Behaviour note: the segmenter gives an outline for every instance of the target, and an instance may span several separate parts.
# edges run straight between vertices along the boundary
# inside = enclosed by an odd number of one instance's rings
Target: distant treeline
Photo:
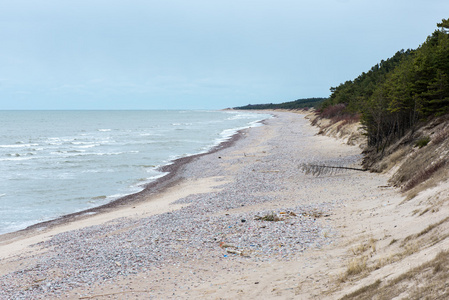
[[[240,107],[236,107],[233,109],[243,109],[241,110],[250,109],[255,109],[259,110],[268,109],[294,109],[313,108],[311,107],[316,108],[320,106],[327,98],[308,98],[304,99],[300,99],[293,101],[276,104],[271,103],[269,104],[254,104],[256,105],[249,104],[245,106]]]
[[[361,121],[367,132],[368,145],[374,147],[379,151],[402,136],[409,130],[414,128],[423,121],[449,113],[449,20],[444,19],[441,23],[436,24],[438,28],[417,50],[401,50],[392,57],[374,66],[367,73],[363,73],[354,80],[343,83],[336,87],[331,88],[331,96],[322,105],[320,109],[323,114],[327,111],[342,114],[361,116]]]

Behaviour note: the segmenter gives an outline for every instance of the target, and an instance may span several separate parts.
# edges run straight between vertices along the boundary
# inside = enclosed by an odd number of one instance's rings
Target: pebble
[[[181,209],[171,212],[139,219],[129,219],[123,218],[104,224],[58,234],[48,241],[37,243],[34,247],[47,248],[52,250],[35,256],[36,264],[0,277],[0,299],[46,299],[50,295],[57,297],[75,288],[85,289],[97,282],[111,283],[118,279],[181,261],[200,260],[202,256],[240,260],[263,261],[292,260],[308,248],[320,247],[332,241],[321,232],[332,232],[331,228],[309,216],[310,212],[317,211],[323,214],[330,214],[335,203],[324,198],[322,203],[309,204],[306,199],[297,199],[296,204],[291,207],[273,206],[286,198],[284,191],[307,188],[301,181],[306,177],[297,169],[302,163],[313,161],[315,154],[301,151],[292,140],[302,139],[302,148],[307,142],[307,138],[300,125],[309,122],[301,119],[298,126],[291,126],[290,119],[281,117],[268,120],[267,123],[285,124],[276,133],[276,138],[264,140],[258,128],[250,129],[251,133],[239,140],[231,147],[219,150],[219,157],[224,158],[217,162],[215,154],[207,154],[184,166],[181,171],[181,176],[187,179],[232,175],[226,166],[245,165],[236,172],[234,182],[223,183],[220,191],[203,194],[191,195],[176,202],[191,204]],[[235,155],[240,151],[248,151],[248,146],[258,141],[269,150],[252,155]],[[358,163],[360,156],[355,155],[338,159],[338,165]],[[250,211],[246,208],[265,203],[273,203],[270,210]],[[316,179],[307,183],[322,186],[332,183],[332,177]],[[281,221],[270,221],[256,220],[255,216],[264,216],[275,213]],[[220,243],[228,245],[233,247],[220,247]],[[40,277],[43,281],[35,282]],[[291,184],[297,181],[297,186]]]

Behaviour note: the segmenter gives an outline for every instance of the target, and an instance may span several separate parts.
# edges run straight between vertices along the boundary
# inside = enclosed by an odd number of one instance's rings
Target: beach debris
[[[305,217],[310,217],[317,218],[324,217],[328,217],[331,215],[329,214],[325,214],[324,212],[318,211],[312,211],[310,212],[304,212],[301,214]]]
[[[227,253],[240,255],[241,253],[241,252],[234,249],[226,249]]]
[[[278,214],[284,215],[296,217],[297,216],[294,212],[288,211],[286,212],[281,212]]]
[[[230,254],[241,255],[239,256],[246,257],[250,257],[250,252],[246,250],[239,250],[237,246],[223,242],[220,242],[219,245],[221,248],[226,249],[226,252]]]
[[[255,216],[255,220],[267,221],[274,222],[281,221],[281,218],[278,217],[276,213],[272,212],[266,215],[261,217],[262,216]]]
[[[237,255],[248,258],[248,257],[252,257],[250,255],[250,252],[247,250],[246,250],[228,249],[230,248],[226,249],[226,251],[227,253]]]
[[[220,242],[219,246],[222,248],[226,249],[227,248],[232,248],[236,249],[237,247],[233,245],[222,242]]]
[[[280,217],[274,212],[269,213],[264,216],[255,216],[254,220],[267,221],[272,222],[283,221],[290,217],[295,217],[298,215],[293,212],[289,211],[282,211],[284,212],[279,212]]]
[[[240,256],[248,258],[252,256],[250,256],[251,251],[249,250],[242,250],[240,254]]]

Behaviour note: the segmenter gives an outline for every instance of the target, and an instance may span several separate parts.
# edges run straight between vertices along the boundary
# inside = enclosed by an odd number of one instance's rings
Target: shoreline
[[[244,130],[239,133],[241,138],[232,141],[232,145],[200,156],[188,163],[178,165],[171,185],[154,194],[148,193],[141,200],[130,205],[118,206],[110,211],[46,230],[42,235],[36,232],[24,240],[12,241],[9,245],[0,244],[1,273],[0,297],[58,298],[80,299],[84,297],[101,299],[103,295],[119,295],[127,294],[143,298],[236,298],[256,298],[262,295],[272,298],[289,298],[321,295],[331,282],[330,278],[344,272],[348,256],[345,246],[365,237],[365,226],[379,227],[369,214],[381,210],[394,211],[392,204],[402,200],[393,189],[377,188],[385,185],[387,178],[379,174],[347,172],[333,176],[312,177],[301,173],[298,167],[304,162],[339,161],[343,164],[359,164],[361,159],[360,148],[345,145],[331,138],[317,135],[318,129],[301,115],[287,112],[272,112],[277,117],[266,120],[267,125]],[[269,216],[277,217],[277,221],[268,221]]]
[[[107,203],[91,208],[68,214],[46,221],[40,222],[30,225],[25,228],[16,231],[0,234],[0,246],[12,240],[32,234],[43,230],[50,229],[56,226],[63,225],[71,222],[75,222],[84,218],[112,211],[126,205],[135,204],[146,200],[144,199],[150,195],[159,193],[175,185],[181,180],[180,175],[180,170],[187,164],[202,156],[212,154],[220,150],[231,146],[242,137],[242,131],[252,127],[248,127],[237,131],[229,138],[212,147],[207,151],[178,158],[171,161],[167,164],[160,167],[156,170],[166,174],[146,184],[141,191],[124,196]],[[264,124],[265,119],[255,122]]]

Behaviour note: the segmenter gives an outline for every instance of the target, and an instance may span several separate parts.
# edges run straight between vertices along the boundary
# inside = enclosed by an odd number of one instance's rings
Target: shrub
[[[349,263],[346,273],[348,276],[355,275],[356,275],[363,272],[363,271],[367,270],[367,257],[365,256],[362,257],[353,259]]]
[[[319,111],[319,116],[322,118],[326,118],[331,119],[344,114],[344,113],[346,106],[343,104],[336,104],[338,105],[329,106]]]
[[[343,121],[339,125],[337,129],[339,130],[344,126],[350,124],[356,123],[360,121],[360,114],[354,114],[352,115],[349,114],[342,116],[340,121]]]
[[[334,124],[340,121],[344,121],[342,123],[342,127],[343,125],[355,123],[360,121],[360,114],[351,113],[346,110],[346,105],[342,103],[331,106],[329,106],[319,111],[318,110],[318,114],[319,118],[324,118],[329,119],[331,120],[331,124]]]
[[[430,137],[426,136],[421,138],[415,143],[415,147],[417,147],[421,148],[427,145],[430,141]]]

